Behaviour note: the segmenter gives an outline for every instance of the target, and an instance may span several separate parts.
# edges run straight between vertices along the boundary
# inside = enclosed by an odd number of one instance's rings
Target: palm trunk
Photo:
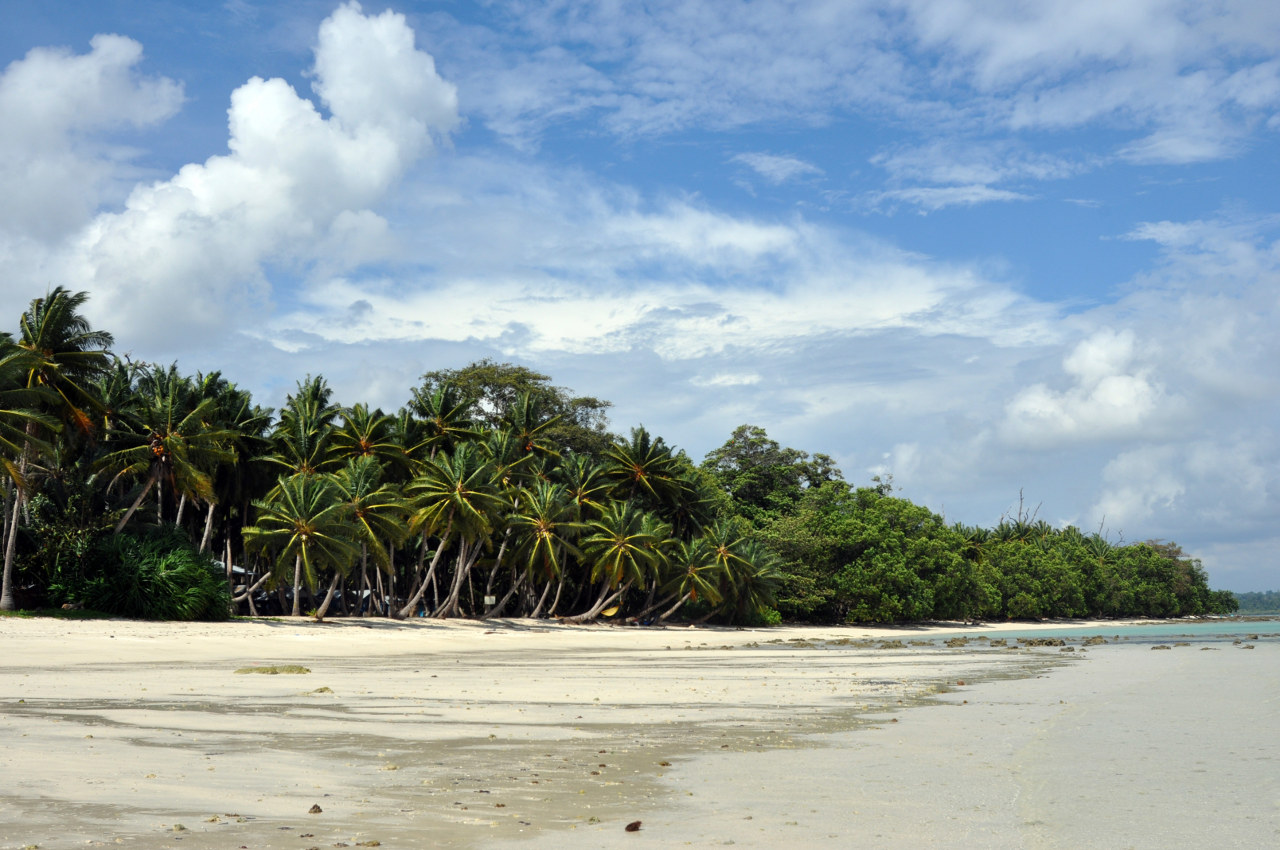
[[[514,581],[506,594],[491,608],[483,614],[483,619],[488,619],[498,615],[505,608],[509,601],[516,593],[523,584],[527,574],[522,572],[515,582]]]
[[[0,592],[0,610],[9,611],[17,610],[12,584],[12,573],[16,541],[16,533],[20,517],[21,491],[15,484],[14,493],[14,501],[11,519],[6,537],[2,585]]]
[[[549,580],[544,584],[542,592],[537,603],[530,616],[533,618],[537,618],[541,615],[543,606],[545,602],[553,582]],[[562,576],[559,583],[561,587],[564,581]]]
[[[248,601],[251,613],[252,615],[255,610],[252,600],[252,596],[270,577],[270,572],[268,571],[252,585],[247,587],[245,593],[232,598],[233,603],[238,603],[242,601]]]
[[[334,575],[322,604],[316,612],[315,617],[316,622],[322,622],[334,596],[339,583],[342,577],[340,572],[335,570]]]
[[[181,525],[186,503],[186,495],[184,492],[180,498],[175,521],[175,525],[180,527]]]
[[[204,529],[199,549],[200,553],[206,551],[209,547],[211,541],[215,503],[209,502]]]
[[[455,562],[455,574],[446,600],[433,612],[432,617],[445,618],[451,615],[459,615],[460,598],[464,582],[468,575],[471,566],[475,561],[480,549],[480,545],[478,541],[474,543],[464,540],[459,544],[459,552]]]
[[[678,611],[692,596],[692,591],[685,593],[668,611],[659,616],[659,622],[664,622]]]
[[[149,476],[147,482],[137,498],[129,508],[114,529],[112,534],[118,534],[136,511],[156,481],[155,477]]]
[[[551,605],[547,613],[549,617],[554,616],[560,601],[566,580],[566,576],[562,574],[556,586],[556,592]]]
[[[293,583],[293,598],[291,616],[297,617],[301,615],[301,595],[302,569],[302,557],[300,552],[295,556],[295,569]]]
[[[678,594],[673,593],[655,602],[651,602],[642,611],[633,616],[627,618],[627,623],[638,623],[646,616],[675,599]],[[680,599],[670,613],[674,613],[692,594],[691,590]],[[665,618],[668,614],[659,619]]]
[[[367,559],[368,555],[367,544],[362,541],[361,546],[361,578],[360,589],[358,594],[360,617],[368,616],[367,612],[372,603],[372,594],[369,590],[369,585],[367,567]]]
[[[439,563],[445,550],[448,537],[451,532],[451,520],[446,527],[445,534],[441,539],[440,544],[433,558],[426,577],[421,583],[406,605],[395,615],[395,619],[404,619],[411,615],[414,609],[424,596],[429,583],[433,580]],[[425,534],[424,536],[424,548],[425,546]]]
[[[632,581],[628,580],[615,592],[610,595],[610,586],[607,582],[603,582],[602,591],[596,602],[584,613],[571,617],[565,618],[561,622],[572,623],[582,623],[596,618],[599,614],[610,603],[619,598],[630,589]]]

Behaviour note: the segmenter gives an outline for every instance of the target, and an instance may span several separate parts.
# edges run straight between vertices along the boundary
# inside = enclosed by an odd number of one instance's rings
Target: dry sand
[[[1063,847],[1280,847],[1280,640],[1185,646],[1154,653],[1146,644],[1009,650],[982,640],[948,648],[948,629],[653,629],[551,626],[541,623],[242,622],[193,625],[3,619],[0,627],[0,847],[298,848],[354,846],[529,847]],[[303,665],[309,673],[265,675],[235,671],[271,665]],[[1000,626],[957,630],[998,638]],[[1114,632],[1110,624],[1079,629],[1082,635]]]

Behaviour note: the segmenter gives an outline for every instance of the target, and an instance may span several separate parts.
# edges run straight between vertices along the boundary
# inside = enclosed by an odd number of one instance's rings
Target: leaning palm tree
[[[588,523],[588,534],[582,541],[584,560],[590,569],[589,580],[600,584],[600,592],[596,599],[583,613],[565,619],[569,622],[583,622],[594,619],[612,602],[620,597],[636,583],[644,581],[655,562],[655,545],[658,541],[652,531],[652,526],[646,522],[644,512],[627,503],[611,503],[603,517]]]
[[[339,576],[350,570],[357,553],[348,506],[339,500],[335,486],[326,475],[299,475],[290,477],[282,476],[269,499],[255,501],[257,519],[255,525],[242,529],[246,547],[251,551],[266,551],[274,554],[273,570],[278,580],[287,576],[291,565],[293,591],[292,616],[301,616],[301,591],[303,584],[314,591],[319,571],[326,567],[334,569],[335,575],[329,598]]]
[[[39,429],[55,432],[60,426],[53,417],[39,411],[40,407],[52,403],[52,393],[45,387],[28,387],[24,380],[33,358],[31,353],[14,345],[6,333],[0,336],[0,464],[4,474],[13,484],[14,511],[11,520],[11,533],[6,537],[2,587],[0,587],[0,610],[14,610],[16,606],[12,588],[13,547],[17,537],[12,532],[19,520],[19,509],[27,486],[24,460],[33,452],[47,453],[51,446],[33,435]]]
[[[671,569],[669,577],[662,589],[667,595],[630,619],[639,622],[658,609],[670,605],[658,618],[658,622],[665,622],[688,602],[705,602],[714,607],[721,602],[720,578],[722,573],[721,564],[712,545],[704,537],[697,537],[691,540],[677,543],[669,559]]]
[[[501,493],[492,462],[474,444],[464,443],[451,453],[441,454],[425,462],[422,473],[406,486],[406,493],[415,508],[410,520],[410,532],[423,534],[424,547],[429,533],[439,537],[439,544],[426,575],[417,576],[417,586],[406,605],[398,613],[399,617],[408,617],[421,601],[428,586],[434,580],[442,556],[455,537],[458,543],[453,583],[446,600],[436,607],[435,616],[456,615],[461,591],[470,569],[478,559],[482,546],[495,526],[495,521],[508,504]]]

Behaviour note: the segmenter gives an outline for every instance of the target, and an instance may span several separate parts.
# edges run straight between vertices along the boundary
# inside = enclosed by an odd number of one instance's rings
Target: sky
[[[340,402],[400,408],[423,373],[492,358],[544,371],[559,385],[612,401],[613,430],[642,425],[699,460],[743,423],[760,426],[783,445],[832,455],[853,484],[890,474],[901,494],[957,522],[990,526],[1020,511],[1123,541],[1173,539],[1202,560],[1214,587],[1245,592],[1280,586],[1280,4],[1251,0],[978,0],[399,2],[103,0],[0,3],[0,288],[12,331],[24,307],[56,285],[91,293],[85,312],[130,358],[222,374],[273,407],[307,374],[324,374]]]

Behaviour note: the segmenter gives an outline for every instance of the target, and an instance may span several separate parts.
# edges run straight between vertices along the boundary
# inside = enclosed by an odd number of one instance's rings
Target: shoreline
[[[0,624],[1,774],[19,779],[0,798],[1,847],[69,847],[101,842],[146,848],[355,846],[373,840],[384,846],[478,847],[492,844],[602,846],[630,838],[620,826],[639,818],[649,840],[775,845],[779,830],[808,812],[791,812],[807,780],[819,796],[833,783],[867,791],[878,785],[846,776],[845,766],[874,753],[883,736],[930,726],[922,720],[961,704],[969,717],[1016,708],[1026,687],[1078,691],[1106,656],[1117,658],[1124,682],[1174,658],[1200,677],[1214,672],[1207,652],[1149,653],[1137,646],[1007,648],[992,645],[1001,633],[1059,630],[1106,635],[1121,622],[956,624],[904,627],[640,628],[559,625],[537,622],[235,621],[216,625],[2,618]],[[1253,654],[1224,647],[1235,668],[1275,671],[1276,638],[1268,636]],[[804,841],[854,846],[827,836],[864,828],[836,807],[822,817],[833,829],[805,832]],[[954,717],[906,744],[937,759],[937,742],[958,727]],[[911,802],[911,788],[901,788],[902,800],[875,804],[887,812],[876,846],[894,846],[892,811]],[[762,775],[792,778],[761,799],[733,782]],[[237,675],[239,668],[301,664],[309,674]],[[747,821],[741,809],[718,809],[715,799],[735,799],[760,810]],[[1274,675],[1251,675],[1268,699],[1280,694]],[[949,647],[945,640],[962,633],[994,637]],[[942,781],[924,765],[912,781]]]

